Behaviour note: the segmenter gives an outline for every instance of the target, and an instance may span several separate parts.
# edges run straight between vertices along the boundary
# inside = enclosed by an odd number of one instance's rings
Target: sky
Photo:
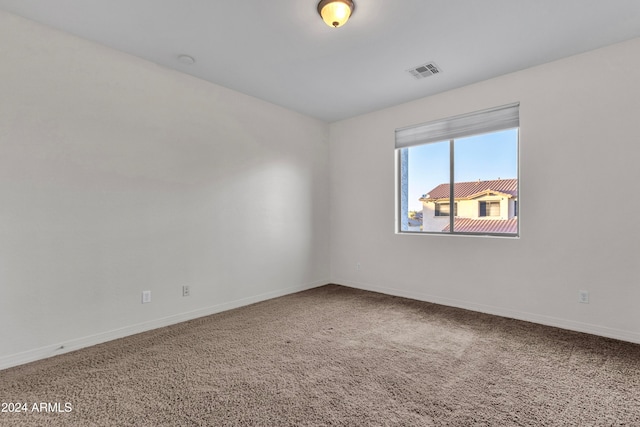
[[[518,178],[518,129],[511,129],[503,131],[464,138],[456,139],[454,144],[455,182],[461,182],[483,180]],[[408,210],[422,211],[422,205],[418,199],[440,184],[449,182],[449,141],[442,141],[408,148]]]

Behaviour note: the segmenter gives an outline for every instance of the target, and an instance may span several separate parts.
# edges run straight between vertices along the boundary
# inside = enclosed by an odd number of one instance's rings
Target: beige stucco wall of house
[[[514,201],[518,199],[499,195],[487,195],[471,200],[459,200],[455,202],[457,205],[457,217],[464,218],[484,219],[489,220],[501,219],[504,220],[514,217]],[[423,231],[428,232],[440,232],[449,224],[449,217],[439,216],[435,216],[435,202],[423,202]],[[500,217],[479,217],[479,201],[500,201]]]
[[[449,216],[435,216],[435,202],[423,202],[423,232],[440,232],[449,222]]]

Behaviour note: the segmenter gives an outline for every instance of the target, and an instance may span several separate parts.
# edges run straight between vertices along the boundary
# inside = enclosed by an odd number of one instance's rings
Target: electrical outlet
[[[356,262],[356,271],[361,271],[361,264],[360,262]]]
[[[191,296],[190,295],[190,287],[187,285],[183,285],[182,289],[182,293],[183,297]]]
[[[151,291],[143,291],[142,294],[142,304],[149,303],[151,302]]]
[[[578,302],[586,304],[590,303],[589,302],[589,292],[585,290],[579,290]]]

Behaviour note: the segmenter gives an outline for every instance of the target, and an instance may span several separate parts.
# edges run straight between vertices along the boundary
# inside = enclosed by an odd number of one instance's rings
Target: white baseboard
[[[192,311],[174,315],[101,333],[27,351],[6,356],[0,357],[0,370],[28,363],[62,354],[143,332],[214,314],[286,295],[326,285],[329,281],[317,281],[297,286],[290,287],[216,305]]]
[[[370,291],[448,306],[455,307],[498,316],[531,322],[573,331],[580,332],[640,344],[640,333],[612,328],[565,319],[508,309],[506,308],[474,303],[466,301],[435,296],[427,294],[406,291],[393,288],[381,287],[354,281],[335,279],[332,283],[354,288]]]

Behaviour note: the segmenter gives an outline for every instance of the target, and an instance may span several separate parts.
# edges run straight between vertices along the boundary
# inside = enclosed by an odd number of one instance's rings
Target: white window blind
[[[479,216],[483,217],[488,216],[500,216],[500,201],[490,201],[492,202],[484,201],[480,201],[480,212]]]
[[[435,205],[435,216],[449,216],[450,214],[450,207],[449,203],[439,203]]]
[[[396,149],[409,147],[428,143],[448,140],[485,133],[494,132],[512,128],[519,127],[519,102],[502,106],[421,124],[395,130],[396,141],[395,145]]]

